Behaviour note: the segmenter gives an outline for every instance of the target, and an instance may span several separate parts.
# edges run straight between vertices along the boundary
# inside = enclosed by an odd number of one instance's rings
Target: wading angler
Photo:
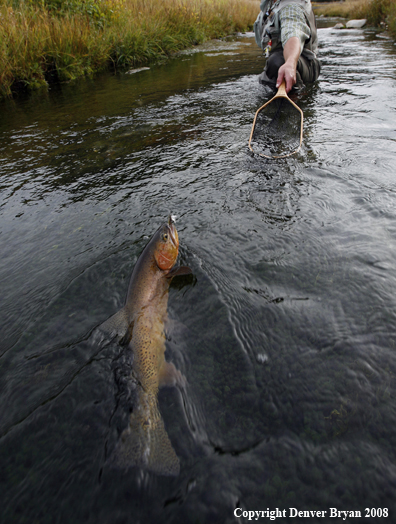
[[[260,6],[260,12],[254,25],[255,38],[257,43],[264,51],[267,59],[263,73],[259,77],[259,82],[272,88],[278,88],[285,80],[287,93],[293,88],[299,90],[307,83],[312,83],[318,78],[320,71],[320,62],[317,57],[317,32],[315,18],[310,0],[262,0]]]

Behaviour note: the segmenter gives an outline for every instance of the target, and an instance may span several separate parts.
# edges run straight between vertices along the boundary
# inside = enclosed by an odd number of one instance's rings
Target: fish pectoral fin
[[[181,267],[173,268],[166,276],[166,278],[172,278],[176,276],[180,276],[192,274],[192,269],[187,266],[179,266]]]
[[[183,388],[187,385],[187,381],[184,375],[175,367],[173,363],[164,361],[159,371],[158,375],[159,383],[159,387],[173,386],[177,385]]]
[[[108,319],[99,326],[99,329],[112,337],[118,336],[120,337],[124,337],[128,329],[129,325],[129,320],[127,312],[124,307]]]

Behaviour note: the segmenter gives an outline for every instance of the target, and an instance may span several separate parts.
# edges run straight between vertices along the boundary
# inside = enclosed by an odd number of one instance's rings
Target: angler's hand
[[[296,69],[293,64],[284,63],[280,68],[279,67],[276,88],[280,88],[279,87],[284,79],[286,86],[286,92],[288,93],[296,83]]]

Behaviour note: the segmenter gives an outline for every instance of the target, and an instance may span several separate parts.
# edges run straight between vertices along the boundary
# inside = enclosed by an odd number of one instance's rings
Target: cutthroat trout
[[[114,453],[114,461],[121,467],[138,466],[160,475],[178,475],[180,469],[179,460],[171,444],[159,410],[157,396],[159,388],[166,385],[183,384],[185,379],[172,363],[165,361],[165,340],[164,325],[167,315],[168,289],[173,276],[192,273],[189,267],[174,267],[178,255],[179,241],[173,218],[169,217],[168,221],[158,229],[141,254],[133,270],[124,307],[101,326],[102,331],[122,337],[128,341],[127,351],[133,351],[133,361],[131,373],[136,384],[136,400],[129,421],[129,425],[122,433]]]

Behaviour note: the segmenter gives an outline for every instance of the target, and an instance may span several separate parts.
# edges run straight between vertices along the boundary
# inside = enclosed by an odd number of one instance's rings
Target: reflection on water
[[[3,102],[0,128],[1,209],[1,305],[0,400],[1,510],[4,522],[54,523],[241,522],[232,515],[235,507],[254,510],[282,508],[359,510],[388,507],[391,515],[396,511],[395,297],[396,293],[395,163],[396,56],[393,42],[371,32],[319,29],[323,70],[320,81],[297,100],[304,113],[304,146],[299,155],[273,162],[250,155],[247,144],[254,113],[268,96],[256,80],[263,61],[251,35],[234,42],[218,42],[186,52],[171,62],[132,74],[106,75],[94,81],[63,85],[25,99]],[[171,480],[133,469],[125,474],[109,467],[107,460],[128,417],[128,399],[118,377],[125,358],[122,346],[99,336],[96,327],[123,305],[131,271],[146,242],[169,212],[177,214],[182,264],[192,267],[195,279],[171,285],[167,356],[188,379],[186,391],[169,388],[160,391],[160,407],[169,436],[182,463],[180,476]]]

